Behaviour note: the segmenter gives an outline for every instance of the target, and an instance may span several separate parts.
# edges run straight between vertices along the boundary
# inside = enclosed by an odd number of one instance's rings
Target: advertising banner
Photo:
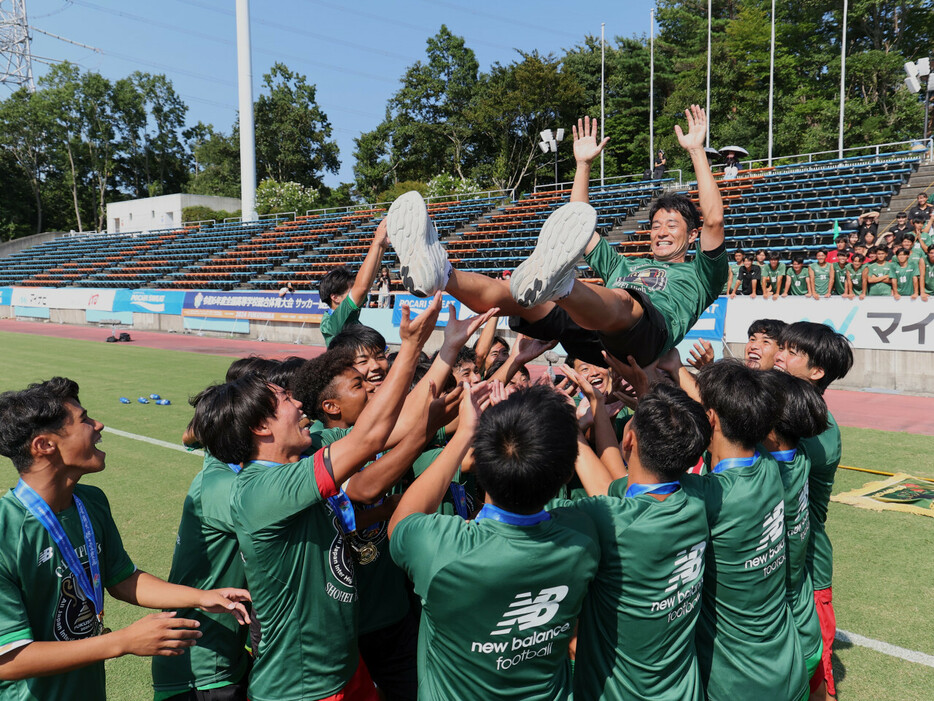
[[[137,289],[135,290],[117,290],[114,302],[114,311],[123,312],[153,313],[158,314],[181,315],[186,293],[182,291],[146,289]]]
[[[686,334],[685,338],[694,339],[703,338],[709,340],[721,340],[724,335],[726,319],[728,298],[724,296],[717,299],[705,310],[690,331]]]
[[[7,306],[11,305],[12,297],[12,288],[8,287],[0,287],[0,306]]]
[[[736,297],[729,301],[726,323],[726,337],[729,342],[746,343],[747,331],[752,321],[763,318],[779,319],[787,322],[808,321],[826,324],[848,338],[855,348],[910,351],[934,351],[934,301],[913,300],[907,297],[896,300],[892,297],[868,297],[862,300],[852,300],[839,297],[823,298],[788,297],[777,300],[756,299]]]
[[[87,288],[12,287],[12,304],[18,306],[35,307],[53,309],[63,309],[112,311],[116,289]]]
[[[315,323],[319,323],[323,314],[328,311],[327,306],[321,303],[318,293],[306,292],[291,293],[281,297],[277,292],[262,292],[256,291],[226,292],[198,291],[185,293],[182,311],[183,316],[207,318],[236,319]]]
[[[399,327],[401,323],[402,313],[401,309],[403,305],[408,305],[411,311],[412,318],[416,317],[427,308],[431,301],[432,297],[418,297],[414,295],[397,295],[393,307],[392,322],[395,327]],[[459,317],[461,316],[461,304],[451,296],[447,295],[442,295],[442,307],[436,325],[438,327],[443,327],[447,325],[449,314],[448,304],[454,304]],[[467,316],[473,316],[473,312],[469,312]]]

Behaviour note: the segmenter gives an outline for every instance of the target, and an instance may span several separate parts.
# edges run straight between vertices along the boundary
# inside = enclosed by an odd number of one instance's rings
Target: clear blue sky
[[[340,150],[341,173],[325,178],[329,185],[352,180],[354,137],[375,127],[382,120],[387,99],[395,92],[406,68],[425,56],[426,40],[445,24],[475,51],[482,71],[495,62],[506,63],[517,57],[516,50],[556,53],[582,42],[587,33],[599,37],[601,22],[605,23],[608,43],[615,36],[648,35],[651,0],[598,0],[586,3],[551,0],[382,0],[251,0],[254,99],[258,94],[261,77],[275,61],[281,61],[317,86],[317,99],[331,121]],[[136,71],[166,74],[189,107],[188,124],[204,121],[229,134],[237,113],[237,86],[235,0],[28,0],[27,7],[31,26],[98,48],[101,54],[33,32],[33,56],[71,61],[115,80]],[[43,63],[33,63],[37,78],[48,69]]]

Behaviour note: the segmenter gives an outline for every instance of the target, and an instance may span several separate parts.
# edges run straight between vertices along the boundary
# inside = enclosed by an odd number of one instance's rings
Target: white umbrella
[[[719,149],[719,153],[727,153],[731,152],[747,157],[749,156],[749,152],[745,149],[741,147],[735,146],[727,146]]]

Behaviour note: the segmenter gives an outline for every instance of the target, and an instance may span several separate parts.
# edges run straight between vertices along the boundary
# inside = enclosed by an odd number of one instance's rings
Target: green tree
[[[280,182],[270,179],[265,179],[258,186],[256,192],[256,213],[263,214],[293,212],[297,215],[303,215],[306,211],[319,206],[318,190],[294,182]]]
[[[240,184],[239,134],[236,128],[230,136],[214,130],[213,126],[199,123],[185,132],[191,146],[193,157],[193,173],[188,185],[187,192],[194,194],[240,197]]]
[[[312,188],[321,187],[324,172],[337,173],[340,165],[338,146],[331,138],[332,127],[325,113],[316,102],[316,86],[307,83],[305,76],[291,72],[284,64],[275,63],[263,79],[264,94],[259,97],[254,106],[257,172],[258,179],[272,179],[278,182],[293,181]]]
[[[43,231],[43,192],[45,185],[45,178],[50,168],[52,135],[56,133],[55,124],[51,118],[45,102],[45,96],[40,92],[31,92],[24,87],[11,94],[0,106],[0,142],[12,157],[29,186],[35,206],[33,218],[36,233]]]

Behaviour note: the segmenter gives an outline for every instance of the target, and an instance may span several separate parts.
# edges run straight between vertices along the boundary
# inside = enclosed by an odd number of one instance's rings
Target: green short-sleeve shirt
[[[795,272],[794,268],[790,266],[786,271],[786,275],[791,281],[788,292],[788,296],[804,296],[808,294],[808,286],[809,272],[807,266],[803,266],[799,272]]]
[[[252,701],[308,701],[333,695],[347,684],[358,666],[357,633],[357,595],[354,562],[327,499],[338,492],[327,468],[327,447],[295,463],[272,465],[249,462],[238,475],[231,494],[231,512],[244,561],[245,574],[263,633],[250,676],[248,695]]]
[[[847,271],[849,267],[843,258],[839,260],[844,264],[833,263],[834,272],[833,293],[835,295],[843,295],[846,291],[846,281]]]
[[[359,323],[360,309],[356,304],[348,293],[338,306],[321,320],[320,329],[326,346],[330,345],[331,341],[345,326]]]
[[[234,587],[246,588],[246,580],[230,509],[230,495],[237,475],[231,467],[206,453],[202,470],[195,477],[185,498],[168,582],[203,589]],[[202,689],[238,681],[248,669],[249,659],[245,646],[249,631],[248,626],[241,626],[230,614],[210,614],[197,609],[178,609],[178,617],[199,620],[201,636],[197,645],[176,656],[155,656],[152,661],[153,684],[157,695],[164,697],[193,688]]]
[[[786,272],[786,267],[784,263],[778,262],[777,267],[773,269],[770,263],[763,267],[762,281],[768,280],[770,288],[770,291],[773,295],[776,291],[780,292],[782,291],[779,287]]]
[[[929,259],[925,259],[924,264],[925,267],[923,283],[925,292],[929,294],[934,294],[934,263],[931,263]]]
[[[890,281],[880,281],[878,282],[868,282],[868,296],[893,296],[892,287]],[[891,265],[887,262],[882,263],[875,262],[867,264],[868,276],[891,276],[893,272]]]
[[[99,628],[93,602],[87,598],[47,531],[10,490],[0,498],[0,595],[0,656],[34,641],[73,641],[97,636]],[[70,672],[18,681],[0,681],[0,699],[31,701],[80,701],[106,698],[104,662],[97,662]],[[83,502],[91,522],[98,548],[103,586],[110,587],[118,584],[134,573],[136,569],[124,548],[105,494],[98,487],[78,484],[74,493]],[[90,580],[90,570],[77,508],[73,504],[56,515]]]
[[[680,343],[704,311],[719,295],[728,276],[729,270],[725,245],[711,252],[702,252],[698,238],[693,261],[676,263],[656,261],[651,258],[630,258],[615,252],[606,239],[602,239],[586,258],[587,262],[609,289],[635,289],[645,294],[665,319],[668,337],[663,353]]]
[[[828,428],[816,437],[802,440],[800,445],[806,450],[811,462],[809,481],[809,501],[811,536],[809,543],[807,561],[815,590],[829,589],[832,585],[833,561],[832,545],[825,529],[829,503],[836,471],[842,454],[842,442],[839,428],[833,416],[828,411]]]
[[[813,272],[814,276],[814,284],[815,292],[819,295],[826,295],[830,289],[830,280],[832,269],[832,264],[826,262],[823,266],[815,262],[810,268]]]
[[[599,568],[580,615],[574,681],[574,698],[615,700],[642,699],[660,701],[699,700],[704,698],[695,648],[695,627],[701,608],[705,553],[709,534],[704,502],[680,488],[661,502],[647,494],[625,497],[627,479],[612,482],[608,496],[579,500],[573,505],[592,518],[598,533],[601,556]]]
[[[714,701],[753,698],[796,701],[804,696],[808,688],[805,662],[791,612],[786,602],[786,576],[787,560],[784,511],[784,491],[777,463],[763,448],[759,457],[752,465],[735,467],[703,476],[684,475],[681,481],[684,489],[705,502],[710,533],[701,611],[696,630],[698,660],[708,699]]]
[[[914,293],[914,279],[920,275],[919,268],[914,260],[909,259],[904,267],[895,262],[892,266],[892,275],[896,282],[896,289],[900,295],[910,295]]]
[[[517,526],[490,519],[467,521],[455,516],[412,514],[396,525],[390,544],[393,559],[408,573],[423,604],[418,650],[419,700],[426,701],[457,699],[511,699],[529,701],[565,699],[571,689],[571,671],[568,648],[587,589],[596,572],[599,554],[593,522],[578,510],[560,508],[550,512],[551,518],[529,526]]]

